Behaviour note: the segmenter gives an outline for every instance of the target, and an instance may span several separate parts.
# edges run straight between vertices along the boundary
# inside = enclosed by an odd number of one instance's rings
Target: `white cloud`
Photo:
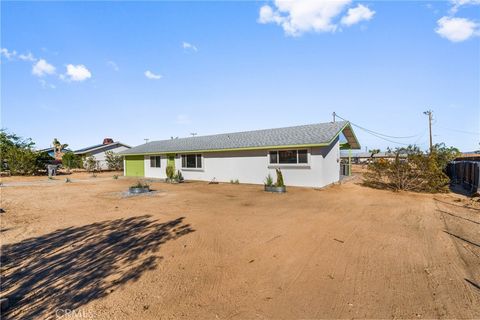
[[[190,117],[188,115],[184,114],[181,114],[177,115],[175,123],[178,124],[184,125],[192,123],[191,122]]]
[[[435,30],[439,35],[453,42],[459,42],[464,41],[474,36],[479,35],[479,25],[473,21],[465,18],[461,18],[451,17],[444,16],[437,21],[438,26]]]
[[[34,62],[38,60],[33,56],[33,54],[29,52],[28,54],[20,54],[18,57],[20,60]]]
[[[45,75],[50,75],[55,73],[56,68],[45,60],[43,59],[39,59],[33,66],[32,70],[32,74],[41,77]]]
[[[183,43],[182,41],[182,46],[185,50],[186,49],[192,50],[196,52],[198,51],[198,48],[194,45],[190,43],[184,41]]]
[[[48,89],[55,89],[56,87],[56,86],[52,84],[47,82],[47,81],[43,79],[39,79],[39,83],[41,84],[43,88]]]
[[[341,23],[347,26],[350,26],[364,20],[367,21],[371,19],[374,15],[375,11],[371,10],[367,7],[361,4],[360,3],[357,7],[348,9],[347,14],[341,19]]]
[[[459,9],[460,7],[468,5],[478,5],[480,4],[480,0],[450,0],[451,4],[452,2],[452,7],[450,10],[451,13],[456,13]]]
[[[144,74],[148,79],[157,80],[162,78],[162,75],[156,74],[155,74],[149,70],[148,70],[144,72]]]
[[[273,9],[270,5],[265,5],[260,8],[258,22],[264,24],[273,23],[281,26],[287,35],[296,36],[306,32],[335,32],[338,28],[338,24],[334,20],[351,4],[352,0],[337,0],[333,1],[317,0],[299,0],[295,1],[287,0],[275,0]],[[374,13],[366,7],[361,8],[357,7],[353,14],[360,15],[360,20],[369,20]],[[353,21],[356,16],[352,16],[352,18],[348,18],[348,22]]]
[[[0,50],[0,54],[9,60],[13,59],[16,56],[17,52],[15,50],[11,51],[10,51],[6,48],[1,48]]]
[[[480,4],[480,0],[453,0],[449,1],[454,5],[458,5],[460,6],[465,5],[467,5],[472,4],[470,5]]]
[[[83,65],[77,65],[69,64],[66,66],[67,70],[65,74],[60,76],[61,79],[67,81],[83,81],[88,79],[91,78],[91,72]]]
[[[117,64],[113,61],[107,61],[107,64],[115,71],[119,71],[119,68]]]

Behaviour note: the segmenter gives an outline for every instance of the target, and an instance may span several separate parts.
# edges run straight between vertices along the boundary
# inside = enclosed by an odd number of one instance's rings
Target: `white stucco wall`
[[[108,169],[108,166],[106,160],[106,156],[105,152],[110,151],[115,152],[113,153],[118,153],[125,150],[127,150],[130,148],[123,146],[117,146],[119,147],[112,148],[108,150],[104,150],[90,153],[90,155],[94,157],[97,162],[98,160],[99,166],[100,166],[102,170],[104,170]]]
[[[270,173],[275,182],[276,177],[275,168],[279,167],[282,171],[285,184],[289,186],[322,187],[338,181],[340,176],[340,158],[339,143],[338,140],[328,147],[312,148],[308,149],[308,155],[309,161],[308,165],[297,166],[279,165],[269,165],[268,150],[221,152],[203,153],[202,169],[189,169],[181,168],[181,156],[176,154],[175,164],[176,170],[181,170],[183,175],[186,180],[197,180],[210,181],[214,178],[220,182],[228,182],[237,179],[242,183],[263,184],[266,176]],[[150,156],[145,156],[145,176],[153,178],[166,178],[165,170],[167,163],[167,159],[165,155],[161,155],[161,168],[150,168]]]

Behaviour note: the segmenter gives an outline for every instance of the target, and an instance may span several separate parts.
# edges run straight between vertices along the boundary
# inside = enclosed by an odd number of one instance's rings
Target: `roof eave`
[[[347,122],[338,134],[339,134],[341,131],[347,140],[348,148],[344,148],[344,149],[348,149],[357,150],[361,149],[361,146],[351,126],[350,122]]]

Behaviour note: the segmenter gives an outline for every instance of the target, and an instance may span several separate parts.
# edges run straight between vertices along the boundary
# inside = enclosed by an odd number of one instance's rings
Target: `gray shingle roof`
[[[189,152],[211,150],[217,151],[233,149],[256,148],[261,148],[302,145],[315,145],[328,144],[336,137],[339,132],[347,126],[348,122],[343,121],[333,123],[331,122],[280,128],[250,131],[183,138],[155,141],[140,145],[120,153],[126,155],[156,153],[168,153]]]
[[[90,152],[99,150],[104,149],[110,149],[115,146],[123,146],[129,148],[130,148],[130,146],[118,141],[115,142],[107,144],[99,144],[87,147],[80,149],[74,151],[75,154],[85,154]]]

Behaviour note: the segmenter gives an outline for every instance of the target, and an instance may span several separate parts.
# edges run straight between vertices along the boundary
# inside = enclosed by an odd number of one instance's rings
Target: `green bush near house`
[[[275,186],[278,187],[283,187],[285,186],[284,182],[283,175],[280,169],[276,169],[277,179]]]
[[[173,180],[175,174],[175,170],[173,166],[169,165],[167,165],[166,170],[166,175],[168,180]]]
[[[175,176],[175,180],[178,182],[183,182],[184,180],[184,178],[180,170],[178,170],[176,175]]]
[[[265,185],[270,187],[273,186],[273,179],[271,175],[269,173],[266,178],[264,184],[265,182]]]
[[[71,169],[78,168],[82,168],[83,165],[81,156],[76,155],[72,152],[70,151],[65,153],[62,157],[62,164],[69,172]]]
[[[106,151],[105,154],[105,160],[107,163],[108,169],[111,170],[117,170],[115,171],[123,170],[123,158],[122,156],[117,154],[112,151]]]
[[[98,163],[94,157],[92,156],[90,156],[86,158],[84,162],[84,168],[88,171],[86,172],[92,173],[92,177],[96,177],[96,175],[95,173],[100,170]]]

